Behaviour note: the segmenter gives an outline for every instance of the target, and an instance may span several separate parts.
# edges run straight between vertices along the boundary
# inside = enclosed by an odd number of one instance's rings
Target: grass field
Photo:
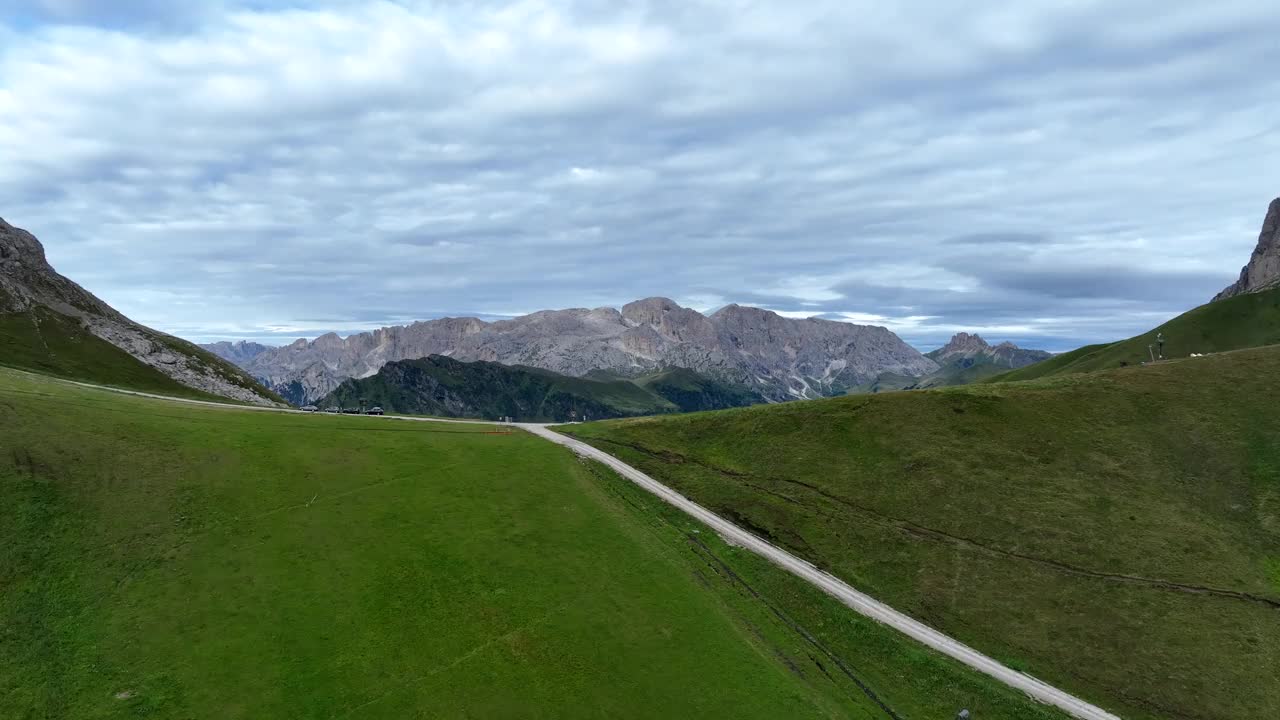
[[[1280,717],[1280,458],[1280,413],[1273,382],[1280,374],[1280,348],[1265,348],[1088,375],[1066,375],[1039,381],[852,397],[675,417],[613,421],[565,428],[569,432],[628,461],[708,507],[843,578],[852,585],[1012,665],[1130,718],[1199,718],[1219,720]]]
[[[854,614],[783,572],[733,547],[599,467],[581,463],[567,451],[523,433],[495,434],[486,426],[435,425],[357,417],[287,415],[185,406],[65,385],[39,376],[0,370],[0,700],[0,717],[9,718],[809,717],[950,718],[960,706],[976,709],[978,719],[1061,717]]]

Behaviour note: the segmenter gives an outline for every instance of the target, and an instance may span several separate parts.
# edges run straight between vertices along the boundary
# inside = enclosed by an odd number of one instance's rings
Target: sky
[[[1234,279],[1255,244],[1267,203],[1280,193],[1280,15],[1258,0],[1176,3],[1148,0],[882,2],[875,0],[549,0],[487,1],[0,0],[0,217],[39,236],[56,268],[139,322],[198,341],[248,338],[272,344],[450,315],[509,316],[549,308],[612,306],[659,294],[705,312],[736,301],[789,315],[884,325],[926,351],[960,330],[1055,351],[1136,334],[1203,302]]]

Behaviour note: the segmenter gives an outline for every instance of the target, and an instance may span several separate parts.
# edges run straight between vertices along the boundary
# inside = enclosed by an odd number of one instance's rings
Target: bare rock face
[[[1212,300],[1216,301],[1247,293],[1258,292],[1280,286],[1280,198],[1276,198],[1270,204],[1262,226],[1257,245],[1248,263],[1242,270],[1238,281],[1222,291]]]
[[[0,218],[0,313],[25,313],[39,307],[77,320],[88,331],[180,383],[192,388],[231,399],[265,405],[278,404],[255,389],[255,382],[235,366],[201,354],[195,346],[133,322],[72,281],[57,273],[48,263],[42,246],[31,233],[11,226]]]
[[[664,298],[651,298],[628,304],[621,311],[611,308],[543,311],[515,319],[489,323],[473,318],[446,318],[353,335],[343,340],[332,334],[263,352],[241,364],[247,371],[277,389],[315,402],[347,378],[362,378],[374,374],[387,362],[441,355],[464,361],[487,361],[541,368],[572,376],[583,376],[598,370],[631,377],[667,368],[687,368],[714,378],[745,386],[771,400],[818,397],[838,393],[888,372],[923,377],[939,367],[886,329],[821,320],[792,320],[766,310],[731,305],[709,317]]]

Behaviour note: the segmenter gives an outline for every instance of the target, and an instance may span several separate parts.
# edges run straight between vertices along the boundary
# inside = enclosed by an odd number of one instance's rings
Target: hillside
[[[1280,418],[1273,385],[1280,372],[1280,348],[1263,348],[1086,375],[1065,375],[1039,381],[851,397],[685,416],[609,421],[564,429],[632,463],[700,503],[817,564],[870,594],[1026,671],[1132,719],[1178,717],[1229,720],[1280,716],[1280,677],[1272,670],[1280,636]],[[1265,295],[1222,301],[1218,311],[1239,312],[1236,300],[1266,304]]]
[[[601,373],[585,378],[571,377],[535,368],[513,367],[491,362],[462,362],[442,356],[388,363],[373,377],[346,381],[320,402],[321,406],[357,407],[378,405],[390,412],[448,417],[491,419],[510,417],[522,422],[566,421],[583,418],[606,418],[714,409],[746,405],[762,401],[760,397],[702,377],[689,370],[672,370],[636,379],[612,377]]]
[[[195,345],[135,323],[80,286],[56,272],[46,261],[43,245],[29,233],[0,220],[0,364],[83,381],[195,397],[217,397],[258,404],[277,404],[283,401],[236,366]]]
[[[1149,362],[1151,356],[1147,346],[1155,346],[1157,335],[1162,333],[1165,339],[1164,354],[1166,358],[1184,358],[1193,353],[1205,354],[1280,344],[1280,288],[1232,296],[1196,308],[1146,333],[1117,343],[1090,346],[1057,356],[1052,360],[991,378],[989,382],[1008,382],[1055,375],[1090,372]]]
[[[315,401],[333,391],[344,379],[369,377],[388,362],[442,355],[465,361],[489,361],[511,366],[534,367],[577,378],[601,372],[615,376],[641,377],[673,368],[692,370],[702,376],[775,401],[839,394],[888,372],[920,377],[936,370],[937,366],[886,328],[817,319],[791,319],[763,309],[729,305],[708,316],[664,298],[646,298],[620,308],[548,310],[490,323],[476,318],[443,318],[341,337],[332,333],[264,351],[241,361],[241,367],[277,391],[299,401]]]
[[[368,418],[293,415],[186,406],[94,390],[0,369],[0,508],[0,715],[9,718],[259,718],[556,717],[915,718],[952,717],[964,706],[984,720],[1062,720],[1058,715],[863,618],[757,557],[739,551],[627,482],[525,432]]]

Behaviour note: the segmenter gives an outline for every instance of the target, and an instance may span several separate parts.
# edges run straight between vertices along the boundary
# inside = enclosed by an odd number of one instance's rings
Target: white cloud
[[[146,3],[123,5],[62,1],[40,7],[0,2],[0,214],[40,235],[58,267],[144,322],[202,337],[246,328],[353,329],[435,315],[607,304],[661,293],[708,310],[728,302],[757,302],[790,314],[872,318],[925,345],[953,329],[981,329],[1058,345],[1115,337],[1195,304],[1228,281],[1248,255],[1265,203],[1280,190],[1280,82],[1279,17],[1261,4],[1236,0],[1173,7],[1145,0],[911,5],[825,0],[810,3],[649,0],[624,6],[567,0],[443,4],[431,2]]]

